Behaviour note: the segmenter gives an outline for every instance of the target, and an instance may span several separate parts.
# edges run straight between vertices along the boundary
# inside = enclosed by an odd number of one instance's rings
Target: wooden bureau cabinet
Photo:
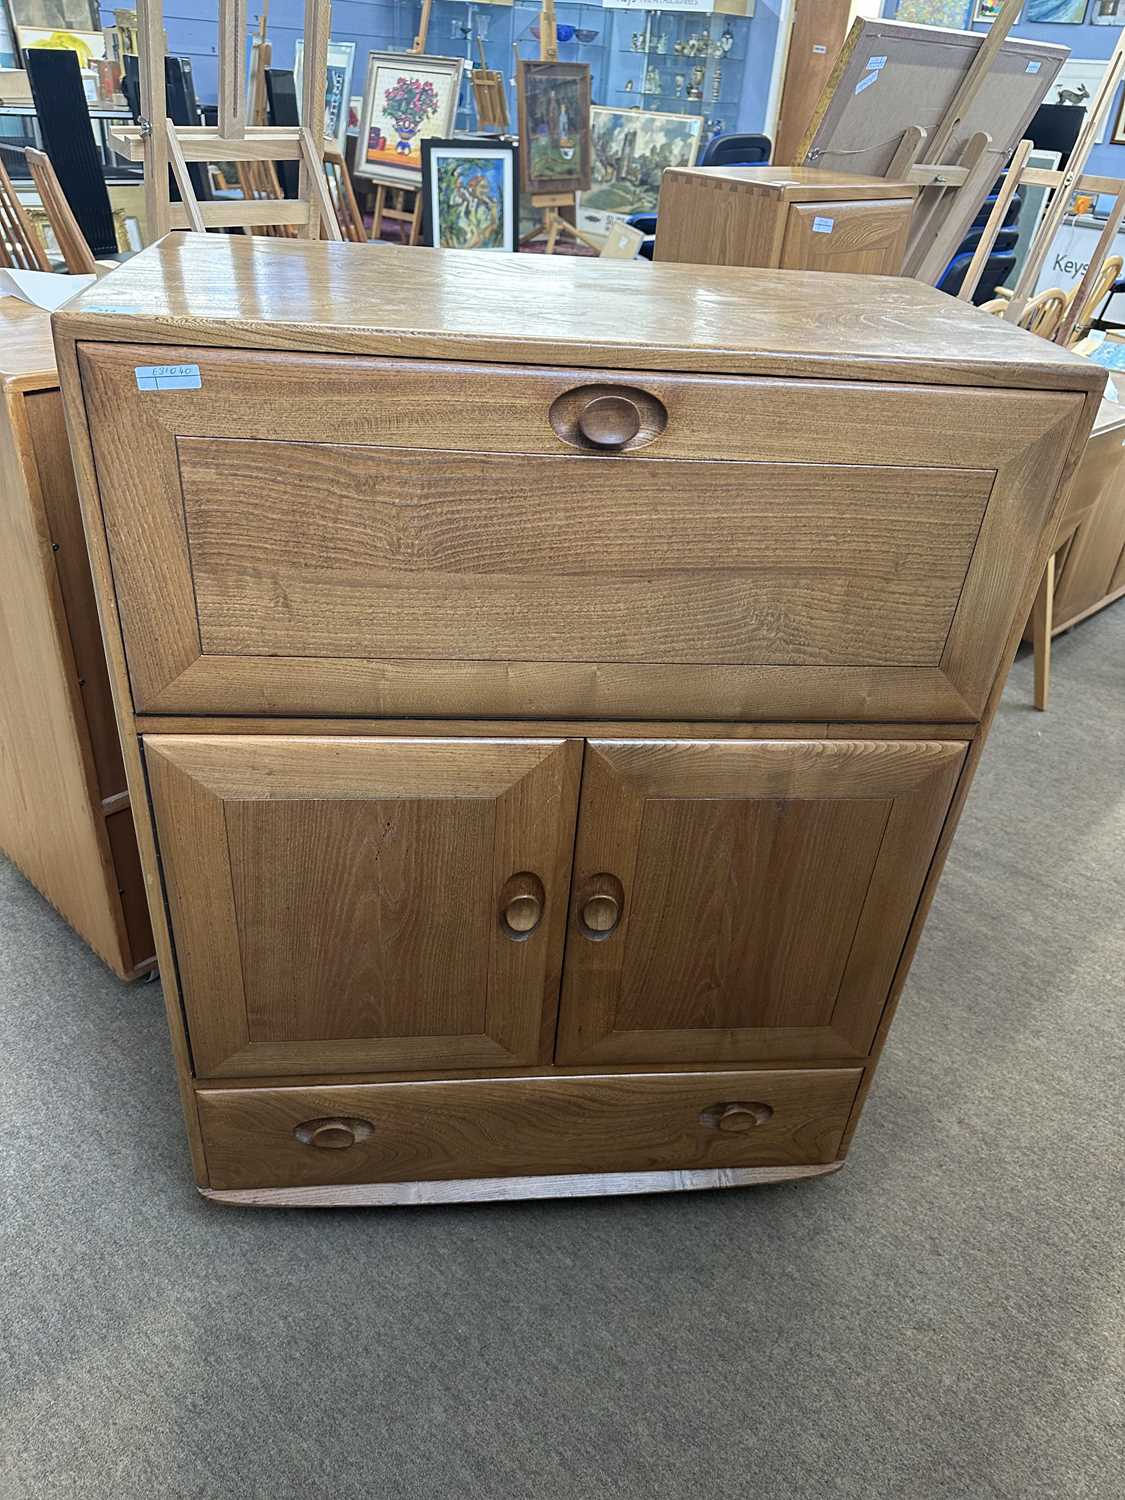
[[[202,1191],[231,1202],[401,1202],[728,1185],[831,1172],[842,1162],[1104,376],[1088,364],[913,283],[821,276],[814,319],[802,276],[601,265],[175,235],[122,267],[56,318],[56,336],[197,1177]]]

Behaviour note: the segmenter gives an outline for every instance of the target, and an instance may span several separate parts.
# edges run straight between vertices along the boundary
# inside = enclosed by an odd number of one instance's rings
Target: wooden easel
[[[571,192],[558,194],[531,194],[530,201],[533,207],[543,210],[543,218],[537,226],[519,241],[521,249],[544,236],[546,241],[545,254],[552,254],[560,234],[600,252],[600,245],[564,218],[560,210],[575,205],[576,195]],[[541,63],[558,61],[557,30],[554,0],[542,0],[539,45]],[[527,143],[521,141],[521,148],[527,149]]]
[[[1072,300],[1075,316],[1080,316],[1087,292],[1112,244],[1122,217],[1122,182],[1117,179],[1085,175],[1084,168],[1118,85],[1125,74],[1125,33],[1120,33],[1097,93],[1089,108],[1065,169],[1057,171],[1024,168],[1021,180],[1031,185],[1053,188],[1051,200],[1041,219],[1004,317],[1007,321],[1018,322],[1028,302],[1045,260],[1075,192],[1082,191],[1115,193],[1117,200],[1085,275]],[[1055,342],[1066,343],[1074,329],[1074,320],[1065,316],[1053,336]]]
[[[267,37],[269,0],[264,0],[259,17],[256,45],[252,46],[249,90],[248,121],[251,126],[266,126],[268,117],[265,73],[272,61],[272,45]],[[240,161],[235,164],[243,195],[245,199],[280,201],[284,197],[273,161]],[[272,237],[293,237],[296,231],[292,225],[264,225],[259,232]]]
[[[483,39],[477,37],[481,61],[480,67],[471,71],[471,82],[479,128],[504,130],[510,125],[502,71],[487,69]]]
[[[330,0],[305,0],[304,34],[303,127],[289,128],[248,125],[244,63],[247,33],[247,0],[218,0],[218,126],[178,127],[167,118],[165,100],[165,39],[161,0],[139,0],[138,19],[141,125],[116,128],[110,133],[115,147],[130,160],[143,162],[147,220],[150,237],[156,240],[175,228],[203,232],[211,228],[292,226],[300,238],[342,238],[323,170],[324,110]],[[187,172],[188,161],[272,162],[297,159],[301,166],[297,199],[245,198],[233,201],[199,203]],[[167,181],[170,166],[182,199],[180,204],[171,204]]]
[[[932,107],[941,95],[942,80],[949,77],[949,55],[964,48],[959,33],[889,21],[855,21],[797,155],[803,164],[882,176],[889,182],[911,182],[920,186],[902,274],[932,284],[937,282],[963,239],[1006,158],[1059,68],[1058,48],[1029,42],[1004,45],[1021,9],[1021,0],[1006,0],[1003,9],[979,44],[934,113],[941,112],[936,125],[901,124],[914,102],[899,91],[881,109],[892,111],[893,125],[880,118],[880,105],[867,105],[870,121],[857,121],[855,95],[874,102],[881,96],[866,89],[893,75],[902,60],[929,65],[915,68],[916,75],[933,74],[920,107]],[[1010,67],[1007,89],[995,91],[1005,106],[986,113],[990,95],[981,96],[1002,54],[1010,58],[1013,46],[1017,52],[1038,47],[1045,57],[1031,60],[1021,78],[1022,92],[1014,93]],[[870,139],[856,140],[864,122],[871,131]]]

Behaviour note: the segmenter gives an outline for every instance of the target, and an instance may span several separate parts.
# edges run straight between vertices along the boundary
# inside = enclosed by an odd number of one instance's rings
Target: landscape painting
[[[636,213],[654,213],[657,208],[661,178],[666,167],[692,167],[698,154],[703,124],[702,116],[657,113],[593,106],[590,111],[591,187],[578,196],[578,227],[594,234],[607,234],[613,223]]]
[[[456,112],[464,60],[415,55],[371,52],[370,57],[354,174],[391,185],[418,186],[421,182],[422,155],[420,146],[424,138],[449,136]]]
[[[518,204],[515,142],[490,140],[473,141],[460,138],[449,140],[426,139],[422,142],[424,206],[423,243],[444,249],[514,252],[518,247]]]
[[[531,62],[520,60],[517,85],[523,187],[531,194],[582,192],[590,185],[591,159],[590,144],[590,74],[587,64],[564,62]]]

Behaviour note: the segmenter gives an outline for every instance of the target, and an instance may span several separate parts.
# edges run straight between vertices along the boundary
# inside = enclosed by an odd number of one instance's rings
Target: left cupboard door
[[[149,735],[144,746],[181,987],[196,1073],[204,1077],[504,1067],[549,1060],[555,1022],[582,750],[581,741],[556,739],[392,739],[304,736]]]

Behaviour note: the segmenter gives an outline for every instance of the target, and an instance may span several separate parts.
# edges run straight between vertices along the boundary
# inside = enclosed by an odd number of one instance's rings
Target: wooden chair
[[[50,272],[51,266],[45,250],[15,190],[5,167],[0,161],[0,266],[21,270]]]
[[[1121,255],[1112,255],[1105,259],[1078,315],[1070,338],[1067,342],[1071,346],[1085,336],[1102,302],[1120,276],[1125,260]],[[1067,311],[1080,289],[1076,285],[1067,300]]]
[[[348,169],[343,156],[333,144],[325,147],[324,169],[330,195],[344,240],[359,243],[368,243],[362,215],[357,202]]]
[[[1020,326],[1049,340],[1067,310],[1067,294],[1060,288],[1049,288],[1029,299],[1018,321]]]
[[[29,168],[43,207],[56,238],[68,272],[72,274],[100,274],[104,267],[97,262],[64,195],[53,167],[45,153],[29,148],[25,153]]]

